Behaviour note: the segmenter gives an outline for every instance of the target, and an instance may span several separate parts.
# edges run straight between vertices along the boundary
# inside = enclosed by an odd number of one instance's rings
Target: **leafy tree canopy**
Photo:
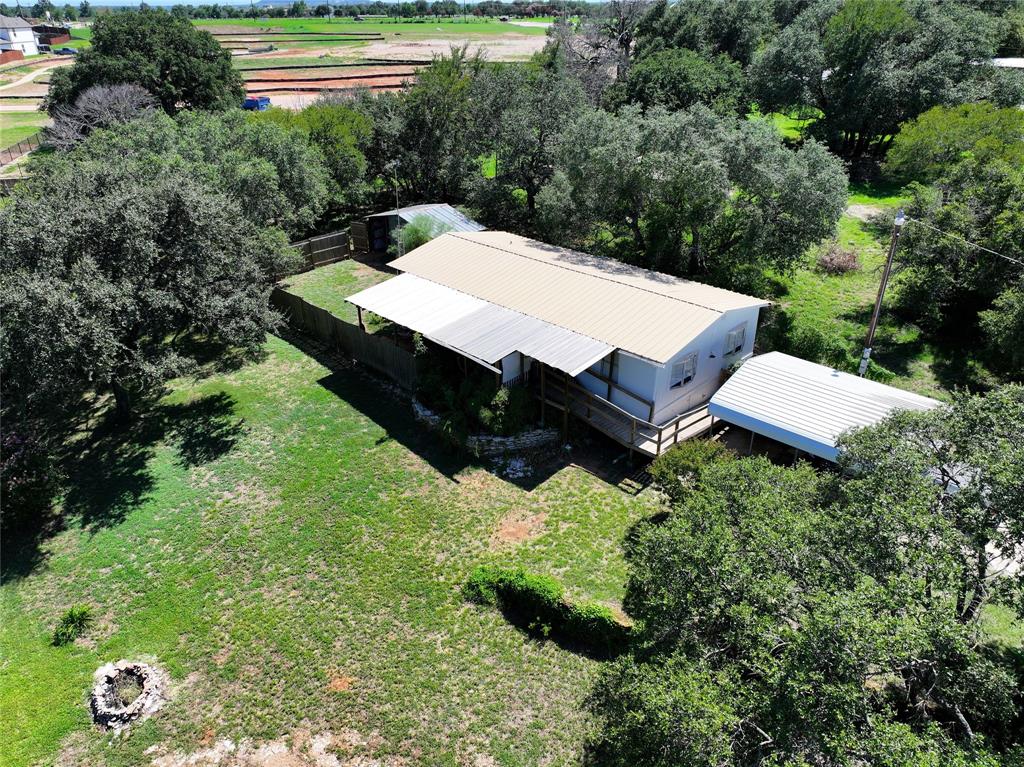
[[[84,90],[96,85],[138,84],[155,96],[165,111],[173,115],[180,109],[226,109],[240,106],[244,97],[241,77],[232,65],[230,52],[222,48],[210,34],[195,27],[187,20],[160,10],[146,10],[130,13],[112,13],[99,16],[92,27],[91,46],[80,51],[72,67],[61,68],[53,73],[47,103],[49,111],[72,105]]]
[[[1024,387],[1007,387],[982,397],[959,396],[950,407],[927,413],[905,413],[842,439],[841,476],[817,473],[807,465],[783,468],[757,458],[708,465],[666,521],[642,524],[627,540],[628,582],[624,606],[636,621],[640,647],[605,670],[589,702],[601,724],[590,751],[593,763],[619,765],[924,764],[999,765],[999,754],[1021,746],[1020,674],[989,646],[979,613],[991,596],[994,560],[1016,556],[1024,542]]]
[[[472,141],[475,153],[494,159],[494,178],[484,179],[475,167],[470,174],[471,204],[477,209],[482,220],[499,227],[533,231],[535,224],[537,194],[552,176],[556,150],[563,130],[583,109],[585,98],[579,82],[552,69],[511,64],[483,70],[474,80],[470,93],[473,117]]]
[[[708,4],[699,0],[684,0],[670,4],[665,0],[657,0],[640,22],[637,32],[637,54],[640,58],[663,49],[684,48],[710,55],[723,54],[745,66],[751,62],[757,49],[774,31],[772,0],[722,0]]]
[[[991,16],[958,2],[935,3],[924,0],[819,0],[802,12],[759,53],[751,68],[751,88],[763,112],[786,111],[812,106],[824,115],[814,129],[842,154],[858,156],[870,150],[885,150],[887,137],[897,134],[900,124],[937,105],[953,105],[988,98],[1014,105],[1021,99],[1019,89],[1006,90],[1003,78],[990,63],[996,48],[999,25]]]
[[[330,174],[331,186],[330,198],[336,215],[362,203],[369,191],[366,179],[367,161],[362,149],[371,139],[372,123],[369,117],[356,109],[347,97],[344,102],[330,95],[322,97],[301,111],[295,111],[275,108],[254,115],[257,120],[265,120],[300,131],[322,153],[325,166]]]
[[[242,111],[222,114],[184,113],[174,120],[162,114],[91,134],[76,150],[39,159],[31,176],[0,211],[0,257],[5,277],[0,303],[5,414],[18,420],[58,420],[75,409],[85,392],[112,390],[125,413],[134,397],[196,364],[186,339],[193,333],[252,352],[276,319],[266,303],[271,284],[292,258],[283,227],[315,219],[324,190],[324,170],[303,143],[275,125],[252,123]]]
[[[600,251],[634,263],[679,275],[694,275],[740,289],[752,289],[766,266],[788,270],[809,246],[831,233],[845,205],[846,179],[840,163],[821,146],[811,140],[796,151],[787,148],[769,124],[717,116],[702,107],[670,114],[658,108],[642,113],[638,107],[626,107],[617,114],[589,111],[565,130],[556,173],[541,194],[540,204],[547,236],[569,245]]]
[[[1020,167],[1024,165],[1024,112],[1017,107],[999,108],[987,102],[951,107],[936,106],[902,126],[887,155],[885,170],[892,177],[901,181],[933,182],[962,160],[973,160],[982,165],[997,161]]]
[[[744,78],[740,66],[727,55],[722,54],[709,58],[688,49],[677,48],[662,50],[639,59],[630,70],[620,91],[625,101],[648,107],[658,105],[673,111],[703,104],[722,115],[745,113],[748,107],[744,102]]]
[[[458,201],[464,193],[464,183],[475,160],[471,155],[467,135],[471,121],[469,92],[472,79],[484,67],[480,56],[469,56],[465,47],[459,49],[453,48],[450,56],[437,57],[431,65],[420,70],[415,84],[400,94],[364,94],[357,107],[372,120],[374,137],[365,149],[371,177],[384,179],[389,188],[396,182],[405,200]]]

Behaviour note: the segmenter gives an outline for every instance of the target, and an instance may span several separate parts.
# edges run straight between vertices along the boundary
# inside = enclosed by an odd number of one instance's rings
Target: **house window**
[[[685,357],[679,362],[674,364],[672,368],[670,382],[670,389],[680,388],[691,381],[695,377],[697,361],[697,353],[691,353]]]
[[[728,332],[726,339],[724,355],[728,356],[742,351],[745,340],[745,326],[742,325]]]

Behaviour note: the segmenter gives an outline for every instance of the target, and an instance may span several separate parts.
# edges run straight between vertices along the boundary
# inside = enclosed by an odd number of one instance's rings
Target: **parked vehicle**
[[[57,49],[53,52],[59,55],[76,55],[78,51],[74,48],[66,47],[61,48]]]
[[[243,104],[243,109],[254,111],[265,111],[269,109],[271,105],[270,97],[266,96],[260,96],[258,97],[250,97],[246,98]]]

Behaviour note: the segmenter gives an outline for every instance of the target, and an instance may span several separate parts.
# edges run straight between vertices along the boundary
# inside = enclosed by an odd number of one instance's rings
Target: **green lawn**
[[[546,29],[542,27],[528,27],[500,22],[495,19],[481,19],[470,17],[469,21],[458,18],[436,20],[432,18],[413,20],[401,20],[395,19],[359,22],[349,19],[336,19],[332,20],[305,18],[285,19],[217,19],[200,20],[195,22],[200,28],[217,27],[243,27],[263,31],[312,32],[330,33],[335,32],[381,34],[388,36],[399,35],[403,37],[433,38],[450,36],[462,38],[489,37],[507,35],[546,35]]]
[[[888,236],[853,216],[845,215],[839,222],[837,238],[838,245],[857,251],[860,265],[858,270],[839,276],[826,275],[816,267],[821,248],[811,248],[804,266],[791,275],[780,278],[783,293],[778,299],[797,324],[835,331],[847,344],[850,351],[858,356],[864,342],[884,263]],[[990,373],[973,357],[974,349],[953,344],[940,347],[927,341],[915,325],[901,321],[892,310],[896,276],[887,293],[875,342],[873,358],[897,375],[891,384],[936,398],[948,399],[953,388],[965,386],[976,388],[991,383]],[[883,184],[851,185],[849,203],[879,209],[894,208],[901,200],[898,187]]]
[[[581,705],[600,662],[554,644],[529,639],[494,610],[467,605],[459,592],[467,573],[480,562],[520,563],[559,578],[574,594],[613,603],[622,595],[624,568],[619,543],[632,522],[657,510],[653,497],[629,495],[579,467],[556,466],[524,488],[438,449],[436,438],[414,425],[408,405],[388,397],[375,382],[349,370],[333,373],[282,340],[269,338],[265,360],[203,379],[173,381],[170,392],[131,434],[105,429],[84,443],[64,505],[69,527],[41,545],[37,561],[5,552],[0,605],[0,708],[5,712],[0,764],[9,767],[51,762],[63,750],[69,764],[137,766],[173,750],[189,754],[222,738],[297,741],[305,734],[333,733],[339,757],[406,757],[408,764],[563,764],[577,761],[587,724]],[[116,658],[146,658],[170,671],[172,697],[159,715],[115,740],[90,728],[84,703],[94,668]],[[49,646],[49,633],[60,614],[76,602],[92,605],[99,619],[86,638],[62,649]]]
[[[344,299],[350,295],[394,276],[380,268],[350,260],[345,260],[300,274],[289,277],[282,281],[282,285],[290,292],[303,298],[315,305],[325,309],[345,321],[352,323],[357,322],[357,313],[355,307]]]
[[[35,111],[27,111],[23,112],[0,112],[0,149],[6,148],[38,132],[43,126],[49,122],[49,118],[46,113]]]

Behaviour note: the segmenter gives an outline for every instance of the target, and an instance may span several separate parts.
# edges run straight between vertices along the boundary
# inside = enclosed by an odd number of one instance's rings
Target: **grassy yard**
[[[307,272],[289,277],[282,281],[282,285],[290,292],[303,298],[313,304],[325,309],[345,321],[352,323],[357,321],[356,308],[345,300],[350,295],[390,278],[393,274],[376,267],[351,260],[345,260]]]
[[[46,113],[35,111],[26,111],[24,112],[0,112],[0,149],[6,148],[36,133],[50,121]]]
[[[393,19],[358,22],[351,19],[335,19],[331,20],[307,18],[279,19],[217,19],[199,20],[194,23],[201,28],[225,28],[232,27],[251,28],[257,31],[313,32],[330,33],[337,32],[383,34],[387,36],[398,35],[405,37],[435,38],[448,36],[468,39],[509,35],[546,35],[545,27],[530,27],[500,22],[496,19],[483,19],[472,17],[468,21],[461,18],[426,19]],[[536,21],[544,21],[549,19],[536,19]]]
[[[104,427],[82,445],[81,458],[72,468],[72,489],[63,500],[69,525],[37,549],[5,553],[0,605],[0,704],[6,723],[0,742],[0,765],[17,767],[63,758],[66,765],[140,765],[162,755],[190,755],[223,739],[299,743],[329,732],[329,750],[344,759],[362,755],[389,764],[511,765],[564,764],[577,760],[587,725],[581,704],[600,662],[558,645],[529,639],[495,611],[465,604],[459,589],[471,568],[482,562],[519,563],[560,578],[574,594],[613,603],[621,597],[624,575],[619,543],[632,522],[657,510],[647,493],[634,497],[575,465],[552,465],[528,483],[514,484],[438,449],[437,441],[414,425],[407,405],[387,397],[375,383],[350,370],[333,373],[282,340],[269,338],[264,360],[199,380],[180,380],[131,433]],[[135,728],[127,739],[112,739],[90,728],[84,703],[94,669],[118,658],[148,659],[169,670],[173,683],[171,699],[157,716]],[[99,620],[84,639],[62,649],[49,646],[49,634],[60,613],[77,602],[92,605]]]

